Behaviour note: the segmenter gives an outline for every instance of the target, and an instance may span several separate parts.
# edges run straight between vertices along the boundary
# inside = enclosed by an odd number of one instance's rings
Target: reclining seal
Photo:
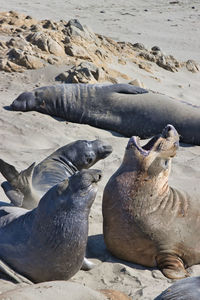
[[[22,208],[11,206],[1,203],[0,210],[0,259],[8,265],[12,269],[35,283],[54,280],[66,280],[70,278],[81,268],[85,253],[88,235],[88,216],[97,191],[97,183],[101,178],[101,171],[92,169],[80,171],[64,181],[50,189],[42,198],[39,203],[38,207],[30,211]]]
[[[108,182],[104,190],[103,201],[103,229],[106,246],[110,250],[112,254],[119,258],[149,267],[158,267],[166,277],[173,279],[178,279],[190,276],[185,268],[200,263],[200,238],[199,234],[200,228],[200,207],[198,199],[193,198],[188,194],[171,187],[168,184],[168,179],[170,172],[171,159],[176,155],[179,143],[179,136],[175,128],[171,125],[167,125],[163,130],[161,134],[154,137],[145,145],[142,148],[139,141],[136,137],[131,137],[128,143],[122,163],[118,170],[114,173]]]
[[[94,165],[98,161],[107,157],[112,151],[112,146],[111,146],[103,141],[97,139],[92,141],[84,140],[77,140],[58,149],[37,165],[33,164],[25,170],[19,173],[14,166],[11,165],[0,159],[0,171],[7,180],[8,181],[1,184],[7,196],[14,205],[23,207],[29,209],[35,208],[37,206],[40,199],[50,188],[77,172],[83,169],[87,169]]]
[[[35,89],[31,92],[25,92],[21,94],[15,99],[11,105],[12,110],[28,111],[32,110],[59,117],[71,122],[87,124],[104,129],[115,131],[126,136],[138,135],[142,138],[147,138],[159,133],[169,123],[174,125],[181,136],[181,142],[200,145],[200,107],[195,107],[190,104],[183,101],[178,101],[167,96],[151,92],[142,88],[126,84],[60,84],[53,86],[47,86]]]

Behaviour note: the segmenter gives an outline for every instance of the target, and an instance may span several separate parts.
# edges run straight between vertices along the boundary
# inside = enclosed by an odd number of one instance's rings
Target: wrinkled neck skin
[[[58,85],[39,88],[33,91],[34,93],[37,105],[36,110],[40,112],[45,113],[63,118],[73,122],[79,120],[81,116],[80,107],[81,103],[79,99],[80,95],[80,91],[79,85],[76,86],[68,84],[62,84]]]
[[[137,216],[155,212],[158,208],[162,206],[163,201],[169,197],[170,193],[170,188],[168,184],[168,177],[170,172],[171,166],[171,159],[169,159],[166,164],[166,160],[158,158],[156,159],[148,160],[148,165],[146,162],[144,157],[144,161],[141,161],[141,157],[137,157],[132,158],[129,154],[126,154],[124,158],[123,162],[118,172],[119,176],[118,179],[121,184],[125,185],[124,190],[127,190],[127,195],[122,199],[127,199],[124,205],[125,209],[131,210],[133,214],[136,212]],[[120,180],[120,174],[122,174],[122,180]]]

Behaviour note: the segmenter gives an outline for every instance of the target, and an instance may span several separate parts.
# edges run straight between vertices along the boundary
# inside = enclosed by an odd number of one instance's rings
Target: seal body
[[[190,278],[186,278],[179,281],[178,281],[171,286],[163,292],[157,297],[153,300],[199,300],[200,298],[200,277],[192,277]]]
[[[83,170],[50,189],[43,197],[40,201],[38,207],[30,211],[22,208],[2,205],[0,208],[0,259],[17,272],[34,282],[38,282],[54,280],[66,280],[70,278],[81,268],[85,252],[88,234],[88,217],[91,206],[95,198],[97,190],[97,183],[101,177],[101,172],[98,170]]]
[[[170,171],[171,158],[175,156],[179,140],[179,136],[173,125],[168,125],[163,130],[162,134],[153,137],[145,146],[141,147],[139,142],[135,136],[131,138],[127,146],[122,164],[109,180],[105,188],[103,198],[103,225],[104,237],[107,247],[115,256],[125,260],[151,267],[158,266],[165,276],[169,278],[175,279],[187,277],[188,273],[184,268],[200,262],[200,238],[198,233],[200,228],[200,207],[198,199],[193,199],[186,193],[173,188],[168,185],[168,178]]]
[[[54,116],[60,117],[68,121],[87,124],[104,129],[115,131],[126,136],[138,135],[142,138],[147,138],[159,133],[166,124],[173,124],[177,129],[183,142],[200,145],[200,135],[199,131],[200,125],[200,108],[185,102],[176,100],[167,96],[150,92],[142,88],[125,84],[114,84],[110,85],[96,84],[60,84],[60,85],[40,87],[30,92],[21,93],[11,104],[11,109],[23,111],[33,110]]]
[[[10,200],[15,206],[21,206],[28,209],[36,208],[40,199],[50,188],[79,171],[83,169],[89,168],[98,161],[107,157],[112,151],[112,147],[108,144],[100,140],[95,140],[91,141],[85,140],[77,140],[58,149],[37,165],[33,164],[25,170],[19,173],[13,166],[0,159],[0,171],[7,180],[7,181],[2,184],[3,189]]]

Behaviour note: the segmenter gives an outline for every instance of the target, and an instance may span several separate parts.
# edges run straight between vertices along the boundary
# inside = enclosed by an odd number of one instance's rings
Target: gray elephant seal
[[[29,92],[21,93],[11,105],[12,110],[28,111],[33,110],[54,116],[60,117],[71,122],[82,123],[109,130],[112,130],[126,136],[138,135],[142,138],[147,138],[159,133],[166,124],[173,124],[177,129],[183,142],[200,145],[200,107],[195,107],[188,103],[176,100],[164,95],[153,93],[141,88],[127,84],[113,84],[109,85],[95,84],[60,84],[60,85],[41,87]]]
[[[25,170],[19,173],[14,166],[11,165],[0,159],[0,171],[7,181],[2,184],[3,189],[10,200],[15,206],[20,206],[29,209],[35,208],[37,206],[40,199],[50,188],[77,172],[83,169],[87,169],[94,165],[96,162],[107,157],[112,151],[112,147],[108,144],[100,140],[95,140],[91,141],[85,140],[77,140],[58,149],[37,165],[33,164]]]
[[[2,205],[0,208],[0,259],[17,272],[33,282],[39,282],[55,280],[66,280],[70,278],[81,268],[84,257],[88,235],[88,216],[97,191],[97,183],[101,177],[101,172],[98,170],[82,170],[49,190],[40,201],[38,207],[30,211],[20,208]]]
[[[186,278],[179,281],[175,283],[167,289],[157,297],[153,300],[199,300],[200,298],[200,277],[193,277],[189,278]]]
[[[198,199],[193,199],[187,194],[168,185],[168,179],[170,172],[171,159],[176,155],[176,151],[179,143],[179,136],[173,125],[167,125],[163,130],[162,134],[155,136],[145,145],[141,147],[139,141],[136,137],[132,137],[129,141],[127,146],[122,164],[109,180],[105,188],[103,198],[103,228],[105,243],[112,254],[119,258],[149,267],[158,267],[166,277],[173,279],[179,279],[189,276],[185,268],[192,265],[200,263],[200,238],[199,234],[200,226],[200,207]]]

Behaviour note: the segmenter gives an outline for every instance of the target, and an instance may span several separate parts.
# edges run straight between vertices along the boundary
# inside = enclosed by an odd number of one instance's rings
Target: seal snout
[[[132,136],[129,140],[127,145],[126,150],[128,150],[132,148],[133,149],[137,149],[143,156],[147,156],[149,153],[149,149],[145,149],[144,147],[141,147],[140,142],[140,138],[137,136]]]
[[[176,130],[173,125],[169,124],[163,129],[162,134],[163,138],[166,138],[174,136],[178,136],[178,134]]]
[[[98,148],[98,152],[101,158],[105,158],[110,154],[111,154],[113,150],[112,146],[106,143],[101,141],[102,140],[95,140],[94,142],[96,143]]]

